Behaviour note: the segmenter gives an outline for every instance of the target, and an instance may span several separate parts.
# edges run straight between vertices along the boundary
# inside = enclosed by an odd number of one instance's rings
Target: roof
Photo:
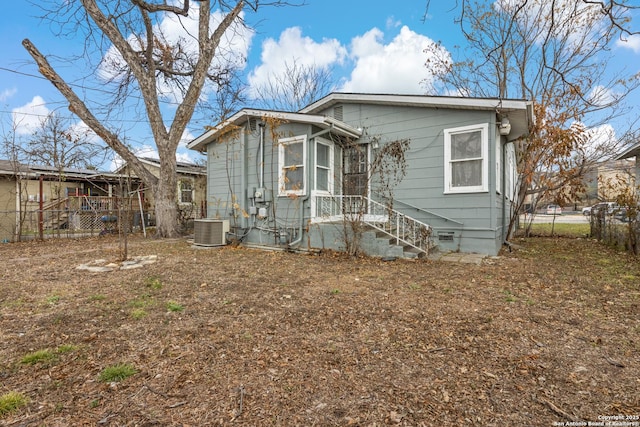
[[[58,176],[60,172],[64,175],[65,179],[91,179],[98,180],[102,179],[107,181],[116,180],[121,177],[119,174],[115,173],[86,169],[64,168],[60,171],[55,167],[44,165],[28,165],[20,163],[16,163],[6,160],[0,160],[0,175],[13,175],[18,172],[30,178],[37,178],[41,176],[47,177]]]
[[[188,162],[176,161],[176,172],[183,174],[206,175],[206,168],[207,167]],[[138,159],[144,164],[154,166],[160,168],[160,163],[159,159],[152,158],[146,157],[142,157]]]
[[[354,103],[419,107],[478,110],[489,110],[508,117],[512,127],[512,135],[519,137],[528,133],[529,125],[535,123],[535,118],[533,112],[533,103],[530,101],[518,99],[480,98],[441,96],[383,94],[374,94],[333,92],[321,99],[301,109],[299,113],[308,114],[316,114],[337,104]]]
[[[220,123],[187,144],[187,148],[203,151],[208,144],[218,139],[227,127],[232,125],[239,126],[246,122],[251,118],[263,118],[267,117],[281,120],[287,122],[303,123],[317,126],[322,129],[331,129],[334,134],[347,137],[358,138],[362,135],[362,131],[334,118],[322,115],[281,112],[271,110],[249,109],[242,109],[226,120]]]
[[[181,174],[202,175],[206,175],[206,167],[198,165],[193,163],[178,161],[176,161],[176,172]],[[147,157],[138,157],[138,160],[145,165],[150,166],[157,168],[160,168],[160,163],[159,159],[155,158]],[[116,169],[115,173],[120,173],[127,168],[127,163],[125,163]]]
[[[619,155],[615,157],[615,160],[619,160],[626,159],[633,157],[640,156],[640,142],[631,146],[624,151]]]
[[[29,171],[28,167],[20,163],[7,160],[0,160],[0,175],[13,175],[18,172],[22,172],[24,173]]]

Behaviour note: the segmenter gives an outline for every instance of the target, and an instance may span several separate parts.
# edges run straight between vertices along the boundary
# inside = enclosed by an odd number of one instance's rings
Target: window
[[[306,190],[306,176],[305,172],[306,156],[306,136],[298,136],[296,137],[279,139],[279,196],[305,195]]]
[[[488,191],[488,124],[482,124],[444,130],[445,180],[445,193],[459,193],[482,192]]]
[[[184,181],[180,181],[179,188],[179,197],[180,203],[193,203],[193,186],[191,182],[183,180]]]
[[[333,192],[333,145],[329,141],[322,139],[316,139],[315,170],[315,189],[320,192],[331,193]]]

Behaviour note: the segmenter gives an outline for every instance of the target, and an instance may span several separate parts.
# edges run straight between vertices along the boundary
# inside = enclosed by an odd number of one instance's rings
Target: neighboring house
[[[407,253],[424,253],[434,244],[442,251],[476,252],[495,256],[503,245],[516,191],[517,180],[514,141],[526,135],[533,120],[532,104],[527,101],[429,96],[333,93],[295,113],[243,109],[189,143],[189,148],[207,153],[207,183],[208,217],[230,220],[230,237],[249,244],[285,247],[345,249],[350,236],[343,224],[356,218],[374,230],[363,234],[360,244],[363,252],[376,256],[402,256]],[[406,175],[392,190],[392,208],[376,189],[381,177],[369,176],[370,166],[384,145],[399,140],[408,140]],[[358,209],[364,212],[361,216],[353,215]]]
[[[632,162],[631,168],[631,173],[635,178],[634,184],[637,184],[637,180],[640,175],[640,141],[627,149],[615,158],[615,160],[627,160]],[[640,196],[640,188],[637,188],[639,198]],[[634,159],[635,157],[635,161],[630,159]]]
[[[200,218],[206,215],[206,168],[192,163],[178,161],[176,165],[177,181],[177,202],[183,216],[187,218]],[[159,176],[160,170],[160,163],[158,159],[143,157],[139,159],[144,166],[155,176]],[[146,191],[145,193],[147,205],[152,212],[154,203],[152,192]],[[117,169],[115,173],[127,174],[130,170],[126,164]]]
[[[91,170],[66,168],[59,172],[56,168],[45,166],[30,166],[0,159],[0,241],[4,242],[17,240],[17,232],[32,236],[42,229],[49,230],[69,230],[73,228],[83,229],[101,227],[99,217],[115,210],[114,198],[117,194],[123,177],[116,174]],[[137,179],[133,186],[137,187]]]
[[[602,201],[614,201],[618,195],[626,189],[635,186],[635,167],[634,162],[628,159],[620,159],[622,160],[609,161],[599,166],[597,170],[597,189],[598,199]]]

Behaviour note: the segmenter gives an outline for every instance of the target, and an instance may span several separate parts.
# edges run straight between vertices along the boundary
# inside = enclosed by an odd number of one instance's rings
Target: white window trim
[[[447,129],[444,130],[444,194],[476,193],[483,192],[488,192],[488,179],[489,175],[488,166],[488,123],[480,124]],[[455,134],[471,132],[473,131],[481,131],[481,141],[482,145],[481,149],[482,157],[482,184],[477,186],[455,187],[452,186],[451,165],[451,136]]]
[[[301,135],[287,138],[280,138],[278,142],[278,165],[279,169],[278,188],[279,188],[278,195],[281,197],[298,196],[302,196],[306,194],[307,185],[307,179],[308,171],[306,170],[307,166],[307,135]],[[285,180],[284,165],[285,157],[285,146],[293,143],[302,143],[303,149],[303,155],[302,162],[298,164],[303,167],[303,188],[295,190],[285,190]]]
[[[518,179],[516,153],[514,144],[510,142],[506,145],[505,149],[506,153],[505,158],[505,163],[506,173],[509,178],[509,184],[505,191],[507,199],[513,202],[516,202],[518,193]]]
[[[315,193],[320,194],[333,194],[334,186],[334,145],[331,141],[321,138],[315,138],[314,155],[314,187]],[[326,167],[318,165],[318,145],[323,145],[329,147],[329,158],[328,177],[328,181],[327,186],[329,190],[327,191],[318,189],[318,168],[326,168]]]
[[[182,195],[183,191],[182,186],[182,181],[185,179],[178,179],[178,201],[179,205],[188,205],[195,204],[195,182],[193,181],[189,181],[191,185],[191,202],[183,202],[182,199]]]

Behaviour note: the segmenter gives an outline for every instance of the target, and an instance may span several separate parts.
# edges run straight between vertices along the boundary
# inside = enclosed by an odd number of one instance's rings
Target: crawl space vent
[[[454,232],[438,232],[438,240],[444,242],[452,242],[454,239]]]

